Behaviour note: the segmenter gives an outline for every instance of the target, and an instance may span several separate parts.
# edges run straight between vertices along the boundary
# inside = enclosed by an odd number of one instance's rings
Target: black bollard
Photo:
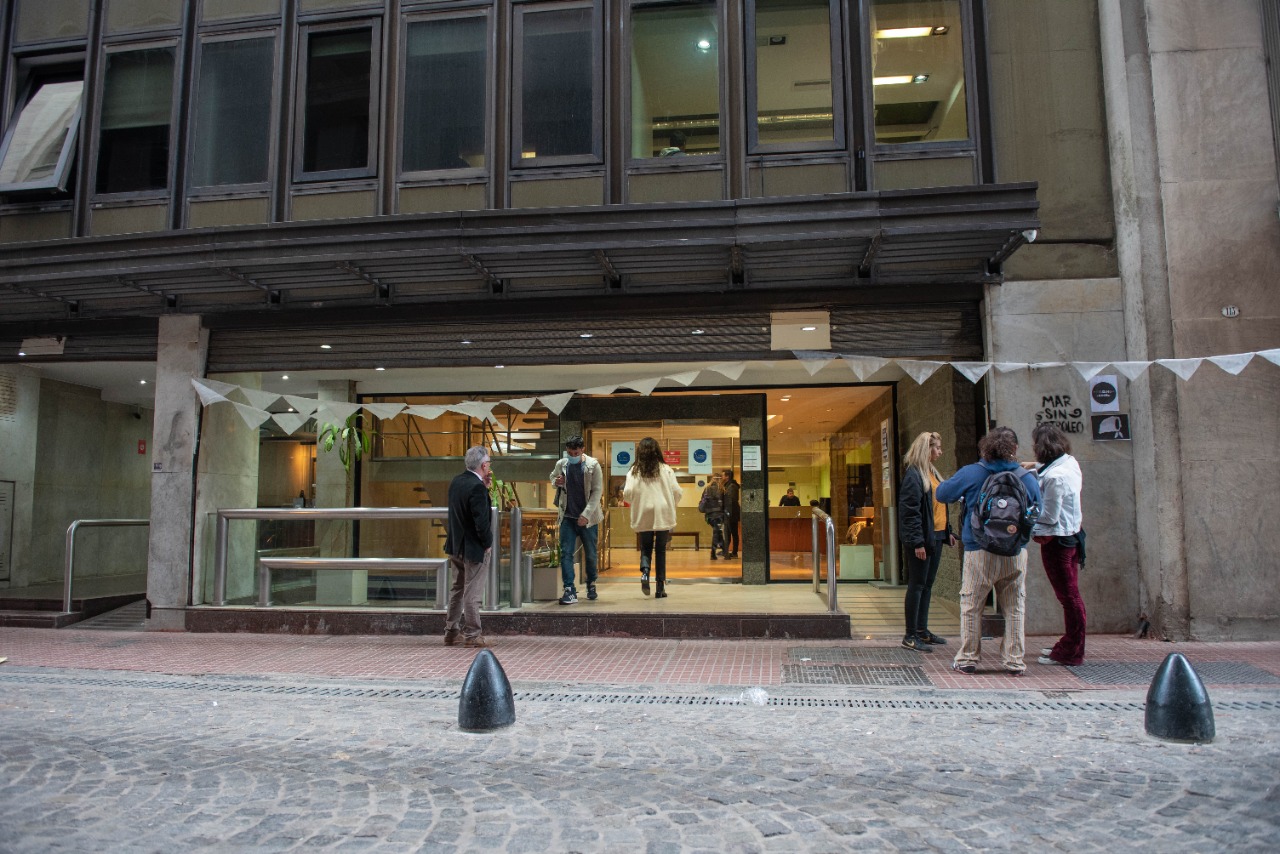
[[[489,649],[482,649],[476,656],[465,678],[461,691],[458,720],[460,729],[470,732],[484,732],[511,725],[515,722],[514,699],[510,683],[497,659]]]
[[[1146,701],[1146,732],[1151,736],[1172,741],[1207,743],[1213,740],[1216,733],[1211,703],[1202,681],[1185,657],[1178,653],[1170,653],[1158,669],[1148,690]]]

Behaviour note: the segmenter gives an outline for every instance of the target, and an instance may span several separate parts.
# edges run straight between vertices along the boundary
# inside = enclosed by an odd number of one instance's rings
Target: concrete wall
[[[10,401],[0,415],[0,480],[14,482],[14,501],[11,530],[0,532],[10,537],[10,557],[8,574],[0,573],[0,588],[24,586],[29,582],[29,555],[31,547],[33,502],[40,388],[39,377],[22,366],[5,366],[0,372],[0,381],[6,384],[5,400]]]

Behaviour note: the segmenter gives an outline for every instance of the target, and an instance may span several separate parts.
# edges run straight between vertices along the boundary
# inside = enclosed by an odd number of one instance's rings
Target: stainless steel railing
[[[831,517],[818,507],[811,507],[812,515],[812,579],[814,592],[818,593],[820,589],[820,571],[821,555],[819,533],[820,520],[825,522],[827,557],[827,595],[829,612],[838,614],[837,585],[837,566],[834,523]]]
[[[74,537],[80,527],[137,526],[150,524],[150,519],[82,519],[73,521],[67,529],[64,574],[63,612],[70,612],[72,599],[73,572],[74,560]]]
[[[318,520],[409,519],[448,519],[448,508],[378,508],[354,507],[350,508],[256,508],[224,509],[217,511],[214,568],[214,606],[226,606],[228,537],[229,521],[234,520]],[[488,610],[496,609],[498,601],[498,579],[500,530],[498,509],[494,506],[491,510],[491,527],[494,543],[487,572],[483,607]],[[448,568],[437,575],[437,584],[448,583]],[[334,557],[335,561],[348,559]],[[513,539],[517,532],[513,528]]]

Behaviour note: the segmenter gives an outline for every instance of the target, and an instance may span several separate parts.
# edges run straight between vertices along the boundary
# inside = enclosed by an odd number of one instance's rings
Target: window
[[[750,128],[753,149],[765,148],[800,151],[832,149],[843,145],[841,91],[833,82],[841,79],[842,73],[838,50],[833,50],[832,8],[828,0],[756,0],[752,5],[752,39],[748,47],[754,51],[754,72],[748,84],[753,91],[754,116]]]
[[[516,44],[519,55],[515,63],[519,77],[515,90],[515,127],[518,137],[514,142],[513,165],[543,165],[599,162],[601,128],[592,4],[556,4],[523,6],[516,9]]]
[[[636,159],[719,153],[720,147],[719,33],[716,7],[713,1],[633,8],[631,40],[631,156]]]
[[[960,0],[876,0],[871,7],[871,49],[875,135],[878,145],[965,140],[969,137]]]
[[[407,27],[402,172],[479,168],[485,167],[487,98],[486,91],[488,25],[486,17],[469,17],[420,20]]]
[[[76,74],[74,79],[60,79],[56,76],[42,74],[32,78],[25,103],[15,114],[14,120],[0,147],[0,192],[35,190],[64,191],[71,173],[80,121],[83,89],[82,75]]]
[[[376,75],[373,27],[362,27],[357,29],[312,31],[307,34],[303,88],[301,147],[301,172],[309,178],[359,177],[374,174],[375,124],[372,120]]]
[[[262,184],[268,180],[272,123],[271,114],[273,84],[274,38],[258,38],[207,42],[202,45],[194,108],[194,126],[191,145],[192,151],[191,184],[195,187]]]
[[[161,190],[168,186],[168,178],[173,81],[174,50],[169,47],[111,53],[107,58],[100,126],[96,189],[101,194]]]

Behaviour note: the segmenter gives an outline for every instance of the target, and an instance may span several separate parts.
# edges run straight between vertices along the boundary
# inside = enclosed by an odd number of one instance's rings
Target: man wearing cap
[[[559,514],[559,541],[561,553],[561,568],[564,591],[559,603],[563,605],[575,604],[577,600],[574,566],[574,557],[578,542],[582,543],[585,558],[588,600],[596,600],[598,526],[603,517],[602,498],[604,487],[603,471],[598,461],[584,453],[584,439],[579,435],[574,435],[565,442],[566,456],[556,462],[550,478],[557,491],[555,501]]]

